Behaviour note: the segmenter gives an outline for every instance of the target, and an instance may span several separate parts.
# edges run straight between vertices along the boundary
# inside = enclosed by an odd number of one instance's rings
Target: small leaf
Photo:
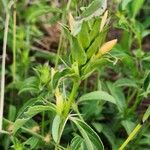
[[[49,111],[56,112],[56,109],[54,104],[48,104],[49,106],[38,105],[30,107],[27,111],[28,112],[26,112],[22,115],[24,115],[24,118],[20,118],[16,119],[16,121],[14,123],[14,127],[13,134],[15,134],[18,130],[19,129],[29,120],[34,116],[39,113],[43,111]]]
[[[81,102],[83,101],[94,100],[103,100],[116,104],[116,101],[113,96],[112,96],[106,92],[104,91],[93,91],[95,92],[91,92],[84,95],[79,98],[80,103]]]
[[[78,40],[77,38],[73,37],[72,38],[72,39],[71,48],[72,46],[71,51],[72,57],[74,61],[74,62],[78,62],[79,65],[82,65],[86,63],[87,57],[85,52],[81,45],[81,44]]]
[[[72,150],[78,150],[82,149],[82,144],[84,143],[84,139],[78,135],[77,135],[72,139],[71,144],[71,146]]]
[[[87,50],[86,55],[87,53],[87,57],[88,59],[92,57],[91,56],[95,54],[98,50],[102,43],[103,39],[105,36],[104,34],[99,34],[95,39],[92,44],[91,44]]]
[[[28,118],[24,118],[20,119],[17,119],[14,124],[13,133],[14,135],[26,122],[30,119]]]
[[[124,94],[121,89],[122,88],[117,87],[113,84],[111,82],[107,82],[107,85],[109,90],[111,94],[115,99],[116,100],[116,104],[118,108],[119,111],[122,112],[125,110],[126,106],[126,102]]]
[[[94,0],[85,10],[81,15],[82,19],[83,18],[91,19],[93,17],[100,16],[105,10],[107,6],[107,0]]]
[[[56,115],[53,121],[52,126],[52,135],[55,142],[57,143],[59,139],[59,131],[61,120],[60,116],[58,115]]]
[[[132,17],[135,18],[142,6],[144,2],[144,0],[133,0],[131,4]]]
[[[87,22],[83,22],[82,27],[78,35],[78,40],[81,44],[84,49],[85,49],[90,45],[90,41],[89,30],[88,23]]]
[[[124,86],[137,88],[137,84],[134,82],[135,81],[127,78],[122,78],[118,80],[114,83],[117,87],[120,87]]]
[[[36,105],[28,108],[30,109],[26,110],[28,111],[24,113],[26,116],[31,118],[37,114],[44,111],[51,111],[55,112],[56,110],[55,105],[53,104],[49,104],[49,106],[40,105]]]
[[[33,137],[30,138],[24,142],[24,146],[27,146],[29,148],[30,146],[30,149],[35,149],[35,148],[39,141],[39,138],[33,136]]]
[[[150,106],[149,106],[146,111],[143,117],[142,121],[144,122],[149,118],[150,114]]]

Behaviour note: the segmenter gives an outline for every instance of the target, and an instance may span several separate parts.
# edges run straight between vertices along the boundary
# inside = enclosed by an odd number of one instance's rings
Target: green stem
[[[58,150],[58,146],[60,142],[61,137],[66,123],[68,119],[68,115],[74,101],[75,101],[75,97],[77,93],[78,87],[79,89],[80,81],[79,80],[75,80],[73,84],[73,87],[71,93],[69,97],[69,100],[68,100],[66,109],[63,117],[64,117],[61,124],[59,137],[58,140],[58,141],[55,146],[55,150]]]
[[[15,81],[16,75],[16,6],[14,2],[13,18],[13,70],[12,68],[13,76],[13,83]]]
[[[140,124],[138,124],[131,133],[125,141],[121,146],[119,149],[120,150],[124,150],[124,149],[127,145],[134,137],[136,134],[136,132],[137,134],[140,129],[141,129],[142,125]]]
[[[67,112],[66,114],[68,115],[69,112],[73,102],[74,102],[76,94],[80,84],[80,81],[74,81],[73,86],[71,93],[69,97],[68,103]]]
[[[45,123],[45,112],[42,112],[42,132],[41,130],[42,135],[44,135],[44,131]]]

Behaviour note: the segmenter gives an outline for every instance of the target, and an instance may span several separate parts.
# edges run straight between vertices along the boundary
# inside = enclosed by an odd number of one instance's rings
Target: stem
[[[67,109],[68,107],[67,112],[67,116],[69,112],[73,102],[74,102],[77,91],[79,87],[80,83],[79,81],[74,81],[72,90],[68,101],[68,105]]]
[[[42,112],[42,132],[41,130],[42,135],[44,135],[44,131],[45,123],[45,112]]]
[[[13,17],[13,71],[12,69],[13,75],[13,83],[15,81],[16,77],[16,6],[14,2],[14,6]]]
[[[10,16],[8,12],[7,12],[6,16],[5,27],[4,33],[3,48],[2,62],[2,66],[1,79],[1,89],[0,104],[0,132],[2,129],[2,120],[3,116],[4,102],[4,95],[5,89],[4,91],[5,87],[5,71],[6,57],[6,50],[7,40],[8,32],[9,20]]]
[[[65,126],[68,119],[68,115],[72,105],[75,99],[75,97],[77,93],[78,88],[79,88],[80,83],[79,79],[78,81],[75,80],[73,84],[73,87],[71,93],[69,97],[68,103],[64,114],[64,117],[61,124],[59,137],[58,140],[58,141],[55,146],[55,150],[58,150],[58,146],[60,142],[61,137]]]
[[[130,134],[124,143],[123,143],[119,149],[119,150],[123,150],[127,145],[134,137],[139,130],[141,129],[142,125],[140,124],[138,124]]]

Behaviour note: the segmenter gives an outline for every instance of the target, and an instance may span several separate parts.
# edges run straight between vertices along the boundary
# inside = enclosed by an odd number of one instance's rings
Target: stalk
[[[61,124],[59,137],[58,141],[55,146],[55,150],[58,150],[58,146],[60,142],[61,137],[66,123],[68,119],[68,115],[73,103],[74,103],[75,99],[75,97],[77,93],[78,88],[79,88],[80,83],[79,79],[78,81],[75,80],[73,84],[72,90],[70,95],[69,98],[68,103],[67,101],[67,106],[65,112],[64,117]]]
[[[13,18],[13,71],[12,69],[13,75],[13,82],[15,82],[16,76],[16,6],[14,2]]]
[[[120,150],[124,150],[124,149],[130,141],[131,141],[141,128],[143,126],[140,124],[138,124],[130,134],[123,144],[121,146],[119,149]]]
[[[2,61],[2,65],[1,80],[1,88],[0,103],[0,132],[2,129],[3,113],[4,105],[4,99],[5,85],[5,71],[6,57],[6,52],[7,40],[8,32],[9,20],[10,16],[8,12],[6,14],[5,28],[4,33],[3,48]]]

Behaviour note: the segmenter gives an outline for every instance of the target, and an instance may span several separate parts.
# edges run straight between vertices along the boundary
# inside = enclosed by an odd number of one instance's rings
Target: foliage
[[[44,149],[67,150],[98,150],[111,149],[115,150],[130,149],[143,149],[148,150],[150,145],[150,127],[148,122],[150,114],[150,106],[147,107],[142,115],[138,115],[137,110],[141,103],[150,96],[150,65],[149,60],[150,56],[150,52],[145,50],[143,44],[145,40],[150,35],[150,23],[147,21],[148,15],[141,21],[141,11],[146,6],[147,2],[143,0],[123,0],[119,2],[103,0],[86,1],[70,0],[58,3],[49,1],[36,0],[32,2],[22,1],[6,1],[2,0],[0,23],[0,41],[3,42],[3,38],[5,25],[5,16],[10,15],[8,36],[7,43],[7,54],[5,72],[5,79],[6,83],[5,92],[5,101],[3,119],[3,129],[0,135],[0,149],[14,149],[18,150],[27,149]],[[38,39],[41,39],[47,35],[42,29],[42,25],[56,26],[58,22],[61,29],[60,38],[57,42],[58,48],[45,50],[40,47],[36,46],[35,41],[42,42]],[[118,32],[121,31],[120,37],[109,38],[110,28]],[[110,3],[116,6],[116,10],[110,10]],[[143,14],[147,14],[146,10]]]

